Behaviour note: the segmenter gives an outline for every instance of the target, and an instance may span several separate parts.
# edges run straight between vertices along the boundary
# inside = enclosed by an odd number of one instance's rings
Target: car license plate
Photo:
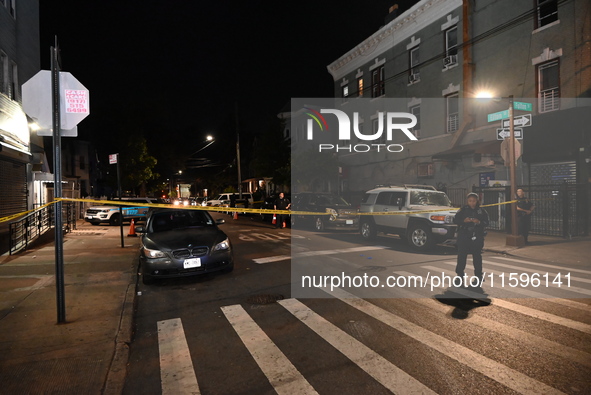
[[[185,259],[184,264],[184,269],[194,268],[197,267],[201,267],[201,262],[200,258],[191,258],[189,259]]]
[[[346,220],[346,223],[347,225],[351,225],[355,222],[352,220]]]

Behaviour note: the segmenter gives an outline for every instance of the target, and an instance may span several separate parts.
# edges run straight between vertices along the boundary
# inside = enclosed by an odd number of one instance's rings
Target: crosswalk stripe
[[[469,322],[482,328],[513,339],[521,344],[540,349],[547,353],[578,363],[585,366],[591,367],[591,354],[547,339],[522,330],[482,316],[474,314],[470,316]],[[409,299],[413,303],[419,304],[444,315],[448,314],[450,306],[441,303],[432,298],[425,298],[422,294],[405,289],[398,289],[397,293],[403,298]],[[411,274],[407,272],[399,272],[407,275]]]
[[[564,267],[560,266],[540,263],[522,260],[511,258],[495,256],[488,256],[491,258],[509,261],[513,262],[526,264],[538,266],[548,268],[561,270],[565,269]],[[572,268],[568,267],[570,268],[565,268],[572,272],[576,272],[586,274],[591,274],[591,271],[587,270]]]
[[[162,395],[190,394],[199,395],[200,391],[191,358],[181,320],[180,318],[176,318],[157,322],[160,360]]]
[[[384,249],[388,249],[388,247],[380,246],[363,246],[359,247],[345,248],[340,249],[326,250],[319,250],[307,251],[295,253],[291,255],[283,255],[259,258],[253,259],[254,262],[260,264],[268,263],[304,257],[321,256],[339,254],[343,254],[355,252],[360,252]]]
[[[587,311],[591,311],[591,305],[586,304],[568,299],[560,298],[554,298],[546,294],[539,292],[534,291],[527,289],[516,287],[514,288],[507,288],[506,290],[517,294],[521,294],[530,297],[535,298],[544,299],[549,302],[583,310]],[[505,272],[503,272],[486,268],[485,273],[490,273],[499,275]],[[441,262],[445,264],[454,266],[457,264],[454,262]]]
[[[323,318],[296,299],[286,299],[278,302],[294,316],[325,340],[385,387],[395,393],[414,394],[436,394],[432,390],[354,338]]]
[[[269,381],[279,395],[314,394],[318,394],[315,390],[258,325],[254,321],[241,305],[233,305],[220,308],[254,359]]]
[[[456,343],[397,316],[392,313],[355,296],[341,289],[322,289],[327,293],[337,298],[351,306],[402,333],[469,367],[519,393],[526,394],[562,394],[562,392],[517,371],[477,353],[468,348]]]
[[[558,316],[521,305],[497,298],[491,298],[493,304],[500,307],[535,318],[559,325],[580,331],[586,333],[591,333],[591,325],[579,322],[566,318]],[[463,288],[455,288],[454,292],[458,293],[471,298],[479,299],[483,297],[483,295]],[[431,266],[422,266],[422,268],[429,270],[434,270],[445,273],[451,276],[455,276],[456,272],[449,271],[439,268]]]

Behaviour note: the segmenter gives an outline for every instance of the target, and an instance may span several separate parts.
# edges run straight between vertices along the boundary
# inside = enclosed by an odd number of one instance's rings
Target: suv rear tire
[[[412,224],[407,234],[407,240],[411,247],[418,250],[427,250],[432,246],[433,242],[433,235],[429,226],[424,224]]]
[[[373,222],[369,221],[365,221],[361,223],[360,228],[360,233],[363,238],[367,240],[372,240],[376,238],[377,236],[377,230],[376,226]]]

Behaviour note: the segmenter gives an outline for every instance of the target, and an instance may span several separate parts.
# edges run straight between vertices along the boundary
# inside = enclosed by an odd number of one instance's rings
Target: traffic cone
[[[137,235],[135,231],[135,227],[134,220],[133,218],[131,221],[129,232],[130,233],[126,236],[129,237],[137,237]]]
[[[238,213],[239,212],[235,211],[233,217],[234,220],[237,220],[238,218]]]
[[[276,220],[276,216],[277,215],[273,214],[272,224],[275,225],[276,225],[277,219]]]

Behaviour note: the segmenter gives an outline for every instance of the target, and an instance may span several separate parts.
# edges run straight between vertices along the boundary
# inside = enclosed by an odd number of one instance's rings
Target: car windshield
[[[349,206],[349,203],[342,198],[338,196],[332,195],[317,195],[310,200],[310,203],[322,206],[333,206],[340,205]]]
[[[410,205],[421,205],[425,206],[429,205],[438,206],[451,206],[451,203],[446,194],[442,192],[428,191],[411,191],[410,198]]]
[[[193,210],[166,210],[153,215],[151,219],[151,226],[152,232],[159,232],[185,228],[190,227],[213,226],[214,222],[209,214],[203,211]]]

